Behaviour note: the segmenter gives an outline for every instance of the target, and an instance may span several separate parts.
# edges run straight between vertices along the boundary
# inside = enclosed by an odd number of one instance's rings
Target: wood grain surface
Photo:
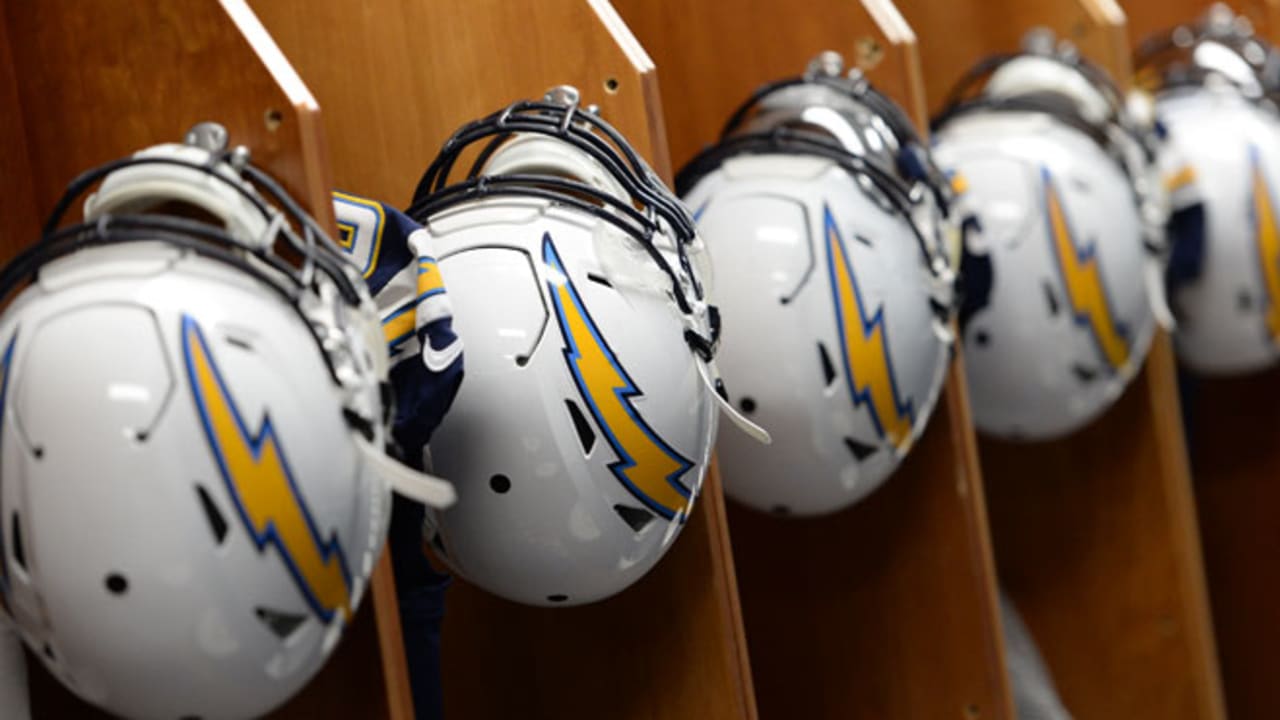
[[[981,482],[958,362],[927,432],[899,472],[867,501],[847,511],[821,519],[780,520],[730,504],[731,530],[758,702],[762,717],[1012,718],[995,601],[994,577]],[[617,8],[653,55],[662,81],[669,137],[677,166],[716,137],[725,118],[754,88],[768,81],[799,74],[817,52],[832,48],[865,67],[870,79],[919,119],[925,115],[913,32],[888,2],[831,1],[807,4],[803,13],[789,3],[764,0],[622,0]]]
[[[323,223],[332,224],[329,174],[316,103],[241,0],[193,0],[154,4],[116,0],[82,3],[71,0],[5,3],[3,10],[4,54],[0,56],[0,99],[8,110],[0,115],[3,208],[18,220],[0,243],[6,257],[35,240],[39,224],[72,178],[85,169],[159,142],[177,142],[197,121],[214,120],[228,128],[232,142],[250,147],[255,162],[271,173]],[[401,644],[380,644],[377,630],[388,626],[398,639],[398,615],[388,566],[379,567],[371,596],[320,677],[277,716],[315,717],[317,708],[350,710],[348,716],[402,718],[412,716],[405,692],[389,696],[389,689],[405,686]],[[34,714],[40,718],[93,717],[97,713],[65,691],[34,661],[31,666]]]
[[[1169,340],[1158,336],[1144,369],[1113,408],[1086,429],[1055,443],[1015,444],[980,438],[980,454],[986,479],[997,566],[1003,581],[1039,643],[1069,710],[1083,718],[1221,718],[1223,710],[1202,562]],[[995,2],[973,0],[942,6],[922,0],[902,0],[902,10],[918,34],[924,57],[923,75],[936,110],[949,86],[971,63],[993,52],[1016,50],[1025,28],[1041,24],[1072,40],[1086,56],[1109,71],[1121,86],[1127,86],[1130,68],[1123,13],[1110,0]]]
[[[574,84],[664,177],[671,179],[660,98],[651,59],[604,0],[548,0],[536,3],[393,0],[315,0],[300,14],[288,3],[254,2],[255,8],[326,109],[324,117],[338,187],[403,204],[447,136],[460,125],[523,98],[535,98],[556,84]],[[754,718],[755,708],[719,485],[712,472],[693,516],[676,544],[651,574],[623,593],[600,604],[577,608],[529,608],[497,599],[457,580],[449,592],[443,642],[444,706],[450,718]]]
[[[1280,693],[1276,693],[1273,670],[1280,661],[1280,623],[1275,622],[1275,599],[1280,590],[1280,522],[1276,522],[1280,499],[1280,443],[1276,443],[1275,428],[1280,425],[1280,369],[1234,378],[1208,378],[1187,374],[1183,378],[1188,443],[1226,707],[1231,718],[1280,718]],[[1130,21],[1130,38],[1142,38],[1199,17],[1211,4],[1203,0],[1131,0],[1122,3]],[[1259,34],[1273,42],[1280,41],[1279,2],[1273,0],[1232,3],[1234,9],[1250,18]]]

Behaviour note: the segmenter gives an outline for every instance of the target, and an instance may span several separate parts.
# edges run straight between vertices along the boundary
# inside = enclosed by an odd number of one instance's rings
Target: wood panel
[[[980,454],[985,474],[997,564],[1002,579],[1040,644],[1069,709],[1079,717],[1221,718],[1223,710],[1198,537],[1169,339],[1160,333],[1143,370],[1114,408],[1083,431],[1053,443],[1015,444],[980,438]],[[1031,25],[1044,25],[1073,40],[1090,59],[1108,69],[1122,86],[1127,84],[1130,69],[1123,15],[1112,2],[1035,0],[1031,2],[975,0],[940,7],[925,0],[903,0],[903,12],[916,29],[924,52],[924,76],[935,108],[954,79],[974,61],[992,52],[1016,50],[1022,33]]]
[[[829,518],[782,520],[730,504],[734,548],[758,701],[764,717],[968,717],[1007,718],[1013,715],[1004,670],[981,482],[958,361],[949,376],[949,386],[924,437],[895,476],[866,502]],[[887,2],[830,1],[807,4],[804,14],[778,0],[668,0],[626,0],[616,4],[655,58],[662,78],[673,157],[678,165],[716,137],[727,115],[762,82],[798,74],[819,50],[834,49],[865,66],[869,77],[921,121],[925,113],[913,32]]]
[[[538,97],[551,86],[568,82],[581,89],[584,103],[599,103],[602,113],[669,182],[671,177],[659,94],[651,60],[605,0],[546,0],[542,2],[369,0],[357,7],[343,0],[315,0],[303,14],[277,1],[255,3],[264,21],[326,107],[325,119],[338,186],[403,204],[445,138],[458,126],[520,98]],[[550,717],[563,718],[753,718],[755,711],[719,483],[712,470],[697,508],[677,543],[652,573],[627,591],[602,603],[578,608],[531,608],[496,599],[460,581],[449,591],[442,652],[446,714],[464,718]]]
[[[1224,694],[1230,715],[1237,718],[1271,718],[1280,716],[1280,693],[1275,693],[1271,670],[1280,660],[1280,626],[1274,620],[1275,599],[1280,592],[1280,524],[1276,521],[1280,498],[1280,448],[1273,436],[1280,417],[1280,369],[1234,378],[1183,377],[1187,432]],[[1209,5],[1205,0],[1164,3],[1143,0],[1123,3],[1132,20],[1131,37],[1143,37],[1198,17]],[[1280,4],[1270,0],[1238,4],[1236,9],[1250,17],[1258,31],[1273,42],[1280,40],[1280,24],[1272,21]]]
[[[5,162],[1,197],[17,206],[9,216],[22,219],[2,244],[6,256],[36,239],[35,218],[52,207],[68,181],[87,168],[155,143],[179,141],[190,125],[212,119],[226,126],[233,142],[251,147],[255,161],[273,175],[323,223],[332,224],[329,178],[317,104],[241,0],[190,0],[179,3],[136,3],[125,0],[104,0],[91,5],[69,0],[43,0],[39,3],[7,3],[3,9],[5,63],[0,75],[6,110],[0,123],[0,156]],[[384,561],[375,575],[371,598],[320,677],[331,680],[312,684],[279,714],[283,717],[314,717],[316,708],[346,708],[363,717],[407,718],[413,713],[406,700],[402,647],[379,640],[400,635],[390,568]],[[37,717],[92,717],[95,713],[52,681],[38,662],[32,663],[33,711]]]

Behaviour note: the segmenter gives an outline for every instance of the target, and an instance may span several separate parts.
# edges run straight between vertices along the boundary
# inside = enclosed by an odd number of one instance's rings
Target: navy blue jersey
[[[355,259],[378,306],[391,364],[390,377],[394,391],[396,412],[391,433],[410,465],[422,470],[425,445],[455,398],[463,373],[462,344],[452,330],[452,309],[426,231],[409,217],[383,203],[335,191],[334,208],[340,233],[339,244]]]
[[[427,232],[400,211],[375,201],[337,192],[333,194],[341,246],[356,259],[378,307],[391,364],[390,377],[397,406],[391,434],[411,465],[423,470],[424,450],[432,433],[453,401],[463,376],[462,344],[452,330],[452,312]],[[391,553],[401,617],[401,626],[417,720],[436,720],[443,715],[439,660],[440,629],[449,577],[432,569],[422,549],[423,505],[395,496],[388,542]]]

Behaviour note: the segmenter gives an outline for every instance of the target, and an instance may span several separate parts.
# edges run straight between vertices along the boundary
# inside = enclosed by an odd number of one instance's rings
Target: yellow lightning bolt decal
[[[543,239],[543,256],[548,272],[548,285],[565,345],[564,355],[581,397],[619,459],[608,466],[616,478],[639,500],[656,513],[667,519],[684,518],[692,505],[691,492],[679,480],[694,465],[672,448],[653,431],[632,404],[631,399],[642,395],[620,364],[587,311],[582,299],[564,267],[548,233]]]
[[[1265,319],[1268,334],[1273,343],[1280,342],[1280,230],[1277,226],[1277,219],[1270,192],[1259,161],[1257,148],[1251,147],[1252,181],[1252,197],[1258,249],[1264,284],[1268,300]]]
[[[900,451],[910,442],[914,420],[914,412],[911,401],[900,399],[889,353],[882,305],[869,319],[849,258],[830,209],[825,207],[824,214],[827,259],[846,376],[846,383],[855,406],[866,404],[878,435]]]
[[[1076,323],[1089,328],[1105,361],[1113,371],[1123,366],[1129,359],[1130,348],[1125,328],[1115,320],[1108,301],[1095,248],[1080,249],[1074,242],[1059,195],[1053,185],[1047,169],[1041,171],[1045,185],[1047,218],[1050,239]]]
[[[247,530],[260,552],[274,545],[310,608],[326,623],[337,613],[346,621],[350,619],[351,581],[336,533],[324,542],[295,484],[269,417],[265,413],[259,431],[252,437],[215,364],[201,331],[194,319],[184,315],[182,323],[183,347],[189,381],[205,434],[228,491]]]

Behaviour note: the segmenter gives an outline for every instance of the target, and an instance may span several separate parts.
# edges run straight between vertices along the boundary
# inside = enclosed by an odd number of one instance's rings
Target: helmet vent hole
[[[742,412],[746,414],[750,414],[754,413],[757,407],[756,401],[752,397],[744,396],[739,401],[739,406]]]
[[[604,82],[604,88],[607,93],[611,94],[615,94],[619,91],[620,83],[616,77],[608,77]]]
[[[872,241],[868,238],[860,234],[854,233],[853,238],[858,242],[868,247],[874,247]]]
[[[645,509],[637,507],[614,504],[613,509],[635,532],[639,533],[654,520],[654,514]]]
[[[1088,367],[1077,363],[1072,365],[1072,371],[1079,381],[1083,383],[1089,383],[1096,379],[1098,375],[1097,369]]]
[[[974,334],[974,342],[980,346],[987,346],[990,342],[990,336],[986,331],[978,330]]]
[[[1060,308],[1058,299],[1052,285],[1048,280],[1043,280],[1042,287],[1044,292],[1046,304],[1050,316],[1057,316]]]
[[[875,446],[860,442],[847,436],[843,438],[846,446],[857,462],[861,462],[877,452],[878,448]]]
[[[224,337],[225,341],[230,345],[249,352],[253,352],[253,347],[251,343],[248,339],[236,335],[226,334]]]
[[[224,516],[217,507],[211,497],[202,485],[196,484],[196,490],[206,519],[214,536],[216,544],[221,545],[227,535],[228,525]]]
[[[836,376],[834,365],[827,349],[824,343],[820,342],[817,344],[824,380],[824,386],[829,387],[835,382]]]
[[[111,573],[105,577],[105,585],[108,591],[115,595],[122,595],[128,590],[128,581],[124,576],[118,573]]]
[[[259,620],[274,634],[282,640],[289,638],[307,619],[305,615],[276,610],[260,606],[255,608],[255,613]]]
[[[503,474],[495,474],[490,479],[489,483],[490,487],[495,493],[504,494],[510,490],[511,484],[509,477]]]
[[[1253,309],[1253,299],[1251,293],[1247,290],[1241,290],[1238,295],[1237,300],[1237,307],[1240,312],[1247,312]]]
[[[44,450],[42,446],[34,446],[32,449],[32,453],[35,459],[39,460],[44,457]]]
[[[23,546],[20,516],[15,511],[12,515],[11,526],[11,543],[13,560],[23,571],[27,570],[25,559],[24,544]]]
[[[576,402],[572,400],[566,399],[566,404],[576,432],[584,453],[584,455],[589,455],[593,448],[596,440],[596,436],[590,425]]]
[[[593,273],[587,273],[588,280],[612,289],[613,285],[608,279],[601,275]]]
[[[783,505],[776,505],[771,508],[771,512],[776,515],[783,516],[790,515],[791,511],[789,506]]]
[[[562,603],[568,600],[568,596],[564,594],[553,594],[547,596],[547,601],[554,603]]]

